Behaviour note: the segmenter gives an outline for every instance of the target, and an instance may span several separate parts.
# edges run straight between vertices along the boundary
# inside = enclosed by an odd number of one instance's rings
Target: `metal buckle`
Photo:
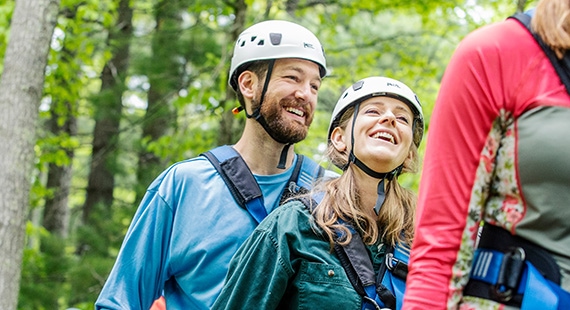
[[[510,301],[516,293],[517,288],[525,266],[524,262],[526,258],[526,254],[523,248],[517,246],[504,254],[498,276],[497,283],[490,287],[490,293],[493,298],[500,302],[505,303]]]
[[[294,194],[298,192],[300,188],[295,182],[291,181],[288,186],[288,188],[289,192],[294,193]]]
[[[397,262],[398,264],[398,260],[394,258],[394,254],[390,253],[389,253],[387,254],[386,255],[386,260],[384,261],[386,264],[386,268],[387,266],[388,270],[392,271],[393,268],[394,270],[394,265],[395,267]]]
[[[375,310],[382,310],[385,308],[381,308],[376,301],[368,296],[362,296],[364,300],[374,307]],[[370,309],[369,307],[365,307],[366,310]]]

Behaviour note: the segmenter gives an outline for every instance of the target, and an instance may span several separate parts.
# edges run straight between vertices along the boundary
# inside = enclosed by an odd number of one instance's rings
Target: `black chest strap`
[[[351,227],[352,235],[351,241],[347,244],[342,246],[336,242],[334,246],[335,251],[349,279],[355,290],[363,299],[363,309],[368,309],[372,307],[376,309],[396,309],[396,297],[382,282],[387,270],[387,264],[382,264],[376,274],[369,254],[359,234]],[[390,247],[386,254],[390,254],[394,252]]]
[[[267,216],[267,212],[261,190],[251,171],[243,159],[235,149],[228,145],[224,145],[201,154],[207,158],[219,173],[238,204],[249,212],[258,224]],[[299,193],[308,191],[316,180],[324,175],[324,169],[315,162],[301,155],[297,155],[298,157],[291,176],[280,198],[280,204],[286,199]]]
[[[558,59],[554,51],[548,47],[540,37],[535,33],[531,29],[530,24],[531,20],[531,16],[525,13],[517,13],[509,17],[514,19],[520,22],[532,35],[541,47],[546,55],[549,59],[558,75],[562,83],[564,84],[567,91],[570,95],[570,55],[567,51],[563,59]]]

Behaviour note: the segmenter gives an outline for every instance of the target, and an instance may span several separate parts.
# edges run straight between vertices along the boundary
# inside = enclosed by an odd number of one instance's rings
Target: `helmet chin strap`
[[[268,65],[268,67],[265,80],[260,99],[259,106],[254,110],[252,114],[248,114],[246,109],[245,113],[247,118],[252,118],[259,122],[268,134],[276,141],[285,145],[281,152],[279,162],[277,166],[278,169],[285,169],[286,167],[287,154],[289,149],[292,144],[287,141],[277,138],[274,132],[270,128],[265,119],[261,114],[261,106],[268,88],[269,81],[274,67],[275,59],[270,59]]]
[[[377,191],[378,195],[374,209],[376,215],[378,215],[382,207],[385,200],[386,196],[385,186],[386,180],[391,181],[395,177],[400,174],[403,168],[403,164],[389,172],[383,173],[377,172],[371,169],[355,156],[354,151],[354,128],[360,104],[361,103],[357,103],[353,114],[353,118],[351,132],[351,148],[347,164],[342,169],[344,172],[348,167],[350,163],[353,163],[368,175],[372,177],[380,180],[377,187]]]

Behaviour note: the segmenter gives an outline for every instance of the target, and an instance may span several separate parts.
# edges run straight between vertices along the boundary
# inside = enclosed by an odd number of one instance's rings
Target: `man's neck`
[[[248,165],[252,173],[260,175],[270,175],[280,173],[285,170],[277,168],[281,154],[285,146],[285,145],[277,142],[270,137],[261,127],[253,129],[248,129],[246,124],[246,128],[239,141],[233,146],[242,157]],[[290,167],[294,159],[294,146],[292,146],[288,149],[286,164],[286,169]]]

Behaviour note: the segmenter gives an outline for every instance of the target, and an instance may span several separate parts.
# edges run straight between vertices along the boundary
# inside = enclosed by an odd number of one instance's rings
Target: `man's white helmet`
[[[235,45],[229,73],[229,84],[235,90],[237,90],[237,78],[241,72],[240,66],[241,66],[253,61],[286,58],[299,58],[312,61],[319,65],[321,78],[326,75],[326,62],[323,48],[320,42],[314,34],[304,27],[291,22],[280,20],[270,20],[258,23],[248,28],[241,33],[238,38]]]
[[[329,126],[328,133],[329,140],[333,129],[338,125],[342,116],[347,109],[363,101],[373,97],[382,96],[387,96],[395,98],[407,104],[414,114],[414,142],[418,147],[423,137],[424,127],[424,119],[421,104],[415,93],[406,85],[399,81],[385,77],[374,76],[366,78],[355,83],[344,92],[335,105]]]

